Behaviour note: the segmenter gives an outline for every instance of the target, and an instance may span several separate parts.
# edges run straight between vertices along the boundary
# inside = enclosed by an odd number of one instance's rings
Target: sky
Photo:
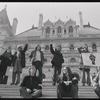
[[[67,22],[70,18],[75,21],[78,26],[80,22],[79,17],[79,11],[83,12],[82,13],[83,20],[83,24],[88,24],[86,23],[90,22],[90,25],[100,29],[100,3],[98,2],[0,2],[0,11],[5,8],[5,5],[7,5],[6,10],[7,8],[7,12],[9,19],[9,20],[12,26],[13,20],[13,18],[17,18],[18,22],[16,34],[20,34],[20,33],[25,31],[31,28],[33,24],[36,27],[38,27],[39,15],[41,12],[43,15],[43,23],[47,21],[48,19],[52,22],[55,22],[60,18],[62,21]]]

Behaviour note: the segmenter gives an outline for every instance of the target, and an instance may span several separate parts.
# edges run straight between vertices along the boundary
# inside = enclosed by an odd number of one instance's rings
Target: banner
[[[84,65],[89,66],[100,67],[100,53],[82,53],[81,56],[82,54],[83,63]]]

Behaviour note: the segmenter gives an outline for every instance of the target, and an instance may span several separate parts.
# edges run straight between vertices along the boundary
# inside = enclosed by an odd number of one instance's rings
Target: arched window
[[[70,46],[70,50],[74,50],[74,45],[72,43]]]
[[[57,30],[58,33],[61,33],[62,30],[60,26],[59,26]]]
[[[49,50],[49,46],[47,44],[45,47],[45,50]]]
[[[70,61],[71,63],[75,63],[76,61],[76,59],[75,58],[71,58]]]
[[[92,50],[93,52],[97,52],[97,47],[95,43],[93,44],[92,45]]]
[[[46,29],[46,33],[50,33],[50,27],[47,27]]]
[[[53,35],[55,32],[55,30],[53,30]]]
[[[73,33],[73,27],[71,26],[69,26],[69,33]]]
[[[64,34],[66,34],[66,30],[64,30]]]
[[[46,37],[49,37],[50,33],[50,27],[47,27],[46,30]]]

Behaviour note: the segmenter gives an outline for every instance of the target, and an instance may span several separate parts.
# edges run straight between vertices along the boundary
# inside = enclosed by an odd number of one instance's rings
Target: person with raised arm
[[[15,85],[13,84],[17,85],[20,84],[20,75],[22,72],[22,68],[26,67],[25,66],[25,52],[26,52],[28,48],[28,44],[26,43],[23,49],[21,45],[18,45],[17,47],[17,51],[14,53],[13,58],[12,65],[13,69],[12,76],[12,81],[11,85]],[[17,81],[16,79],[17,77]]]
[[[50,50],[53,55],[53,58],[51,62],[52,64],[52,68],[54,68],[53,82],[53,85],[55,85],[58,79],[58,78],[61,73],[62,66],[62,62],[63,64],[64,62],[63,56],[61,52],[61,46],[59,45],[57,45],[54,51],[52,44],[50,44]]]

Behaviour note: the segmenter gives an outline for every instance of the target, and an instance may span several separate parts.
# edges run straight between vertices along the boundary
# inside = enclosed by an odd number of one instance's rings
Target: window
[[[50,33],[50,27],[47,27],[46,30],[46,37],[49,37]]]
[[[71,63],[75,63],[76,61],[76,59],[75,58],[71,58],[70,61]]]
[[[64,30],[64,34],[66,34],[66,30]]]
[[[46,29],[46,33],[50,33],[50,27],[47,27]]]
[[[55,32],[55,30],[53,30],[53,35]]]
[[[60,25],[57,30],[58,33],[62,33],[60,32],[62,31]]]
[[[58,37],[61,37],[61,34],[62,30],[60,26],[57,28]]]
[[[70,46],[70,50],[74,50],[74,45],[72,43]]]
[[[93,52],[97,52],[97,48],[96,44],[93,44],[92,47]]]
[[[47,44],[45,47],[45,50],[49,50],[49,46]]]
[[[73,27],[71,25],[69,28],[69,33],[73,33]]]

